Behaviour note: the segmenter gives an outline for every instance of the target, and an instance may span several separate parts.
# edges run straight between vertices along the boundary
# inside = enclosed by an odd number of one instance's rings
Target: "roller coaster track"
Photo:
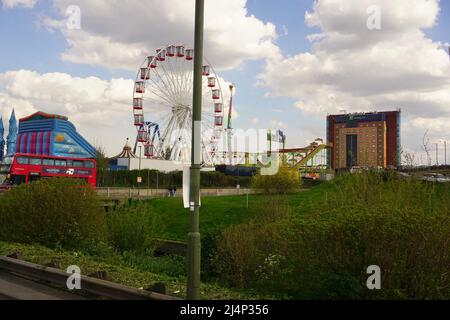
[[[281,154],[293,154],[293,160],[286,160],[285,162],[289,164],[292,168],[299,168],[304,166],[317,155],[323,150],[331,148],[333,146],[330,144],[326,144],[314,142],[308,146],[304,148],[287,149],[283,149],[278,152]]]
[[[305,152],[304,155],[301,155],[301,159],[296,163],[292,167],[297,168],[304,166],[312,159],[318,154],[322,151],[330,147],[331,146],[329,146],[325,144],[321,144],[317,146],[313,145],[307,148],[305,148]]]

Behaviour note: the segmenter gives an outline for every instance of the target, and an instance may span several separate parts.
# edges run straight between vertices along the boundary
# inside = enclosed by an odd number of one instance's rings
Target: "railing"
[[[109,198],[114,199],[120,198],[121,199],[127,198],[131,199],[138,198],[152,198],[169,197],[169,189],[148,189],[126,188],[97,188],[97,192],[99,196],[109,199]],[[209,189],[201,189],[201,196],[219,196],[238,195],[242,195],[255,193],[252,189],[230,188],[211,188]],[[183,189],[179,188],[181,189],[177,189],[175,195],[170,197],[182,197],[183,193]]]
[[[115,283],[81,275],[81,282],[82,292],[98,297],[102,297],[115,300],[180,300],[179,298],[139,289],[129,287]],[[62,288],[67,288],[67,280],[70,274],[58,269],[43,266],[7,257],[0,257],[0,270],[28,277],[38,281],[45,281]]]

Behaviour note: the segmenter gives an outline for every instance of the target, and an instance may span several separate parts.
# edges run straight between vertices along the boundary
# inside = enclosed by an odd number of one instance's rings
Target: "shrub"
[[[282,166],[276,175],[257,175],[252,178],[252,188],[254,189],[261,190],[268,194],[284,194],[291,193],[295,192],[299,190],[301,185],[301,180],[300,175],[297,169]]]
[[[231,228],[224,232],[218,246],[216,259],[221,278],[236,286],[257,288],[269,293],[301,299],[450,299],[450,276],[448,272],[450,263],[450,185],[427,184],[416,180],[401,180],[394,174],[368,173],[340,177],[332,184],[325,204],[317,204],[309,214],[303,215],[292,214],[273,220],[267,219]],[[381,290],[369,291],[366,286],[366,268],[371,265],[378,265],[381,269]]]
[[[107,230],[103,211],[100,205],[95,191],[87,185],[82,185],[72,179],[57,178],[57,179],[42,180],[15,188],[1,197],[0,208],[0,239],[4,241],[31,244],[41,244],[51,248],[62,247],[69,249],[93,249],[106,239]]]
[[[274,248],[277,244],[273,242],[274,236],[274,230],[271,224],[290,215],[290,209],[286,199],[278,196],[270,196],[259,203],[257,208],[258,214],[252,221],[229,228],[218,237],[216,241],[216,251],[212,262],[215,267],[215,271],[225,280],[230,284],[241,287],[250,287],[256,285],[261,275],[256,272],[260,266],[264,263],[268,252],[274,253]]]
[[[137,170],[111,171],[99,170],[98,183],[100,187],[137,187],[137,176],[141,177],[143,179],[139,187],[146,188],[167,188],[173,185],[182,188],[182,172],[159,172],[155,170]],[[205,172],[201,171],[201,188],[218,188],[235,187],[239,184],[243,187],[248,187],[250,184],[250,177],[242,176],[228,176],[220,172]]]
[[[147,254],[153,252],[155,244],[154,240],[162,235],[163,231],[163,225],[158,217],[150,215],[144,211],[149,209],[144,204],[137,204],[135,208],[127,207],[113,213],[107,217],[108,228],[111,245],[117,250],[123,252],[134,252],[138,254]]]

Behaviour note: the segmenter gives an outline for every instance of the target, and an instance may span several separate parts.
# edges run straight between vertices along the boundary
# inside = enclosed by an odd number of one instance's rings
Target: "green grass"
[[[254,212],[251,208],[258,200],[259,196],[249,195],[249,204],[250,210],[246,208],[246,196],[207,197],[202,198],[202,204],[200,220],[201,228],[201,233],[208,233],[214,230],[241,223],[247,219],[254,216]],[[126,212],[132,211],[138,214],[157,216],[161,222],[164,232],[161,236],[166,239],[172,240],[185,241],[188,233],[189,217],[189,211],[183,207],[182,199],[178,198],[165,198],[163,199],[155,199],[138,203],[134,203],[121,209]]]
[[[238,196],[208,197],[202,198],[202,204],[200,216],[200,230],[203,235],[215,233],[224,229],[250,220],[257,217],[261,204],[266,197],[265,195],[249,195],[249,205],[247,210],[247,199],[246,195],[240,195]],[[163,232],[160,237],[170,240],[185,241],[188,233],[189,217],[189,211],[183,207],[182,199],[178,198],[161,198],[139,202],[135,202],[128,206],[123,207],[119,212],[132,212],[143,215],[150,215],[160,220]],[[311,207],[315,206],[320,201],[325,201],[326,193],[331,187],[328,183],[322,183],[310,189],[294,194],[290,194],[286,196],[291,206],[300,214],[307,213]]]
[[[158,264],[161,268],[161,260],[157,263],[156,258],[140,259],[117,255],[93,256],[87,255],[77,251],[54,250],[38,245],[13,244],[0,241],[0,256],[3,256],[18,252],[22,254],[25,261],[42,265],[52,262],[59,263],[62,269],[72,265],[76,265],[80,267],[82,274],[87,275],[96,271],[106,271],[111,281],[128,286],[136,288],[146,288],[156,282],[165,282],[167,289],[167,294],[181,298],[185,298],[186,286],[186,279],[184,275],[176,275],[172,276],[167,274],[167,269],[161,270],[157,273],[148,271],[149,270],[158,271]],[[205,283],[201,285],[201,295],[202,299],[214,300],[243,299],[270,299],[270,296],[266,296],[258,295],[249,291],[230,290],[215,283]],[[160,259],[172,269],[184,268],[184,261],[173,261],[174,257],[159,258]],[[173,266],[175,262],[179,268]],[[180,271],[175,271],[176,274]]]

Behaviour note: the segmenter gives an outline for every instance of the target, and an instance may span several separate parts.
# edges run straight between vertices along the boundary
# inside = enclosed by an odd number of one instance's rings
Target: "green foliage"
[[[229,176],[217,171],[211,172],[201,172],[201,187],[206,188],[237,187],[235,186],[239,185],[243,188],[246,188],[250,186],[251,177],[241,176]]]
[[[362,174],[340,176],[332,182],[319,184],[308,191],[280,196],[266,195],[249,195],[249,209],[244,196],[202,198],[201,215],[202,251],[202,278],[208,280],[219,277],[221,281],[239,289],[252,290],[271,297],[305,299],[450,299],[450,276],[448,272],[450,263],[450,185],[426,183],[417,180],[401,178],[394,173],[366,172]],[[0,240],[25,243],[39,243],[49,247],[76,250],[78,259],[64,257],[65,262],[80,265],[87,259],[81,252],[91,252],[107,239],[114,250],[96,253],[102,264],[88,264],[88,269],[98,265],[111,271],[112,276],[127,284],[140,287],[145,285],[144,280],[168,277],[183,278],[185,257],[151,257],[155,237],[185,241],[188,230],[188,213],[178,198],[158,199],[131,203],[105,218],[94,191],[88,187],[73,186],[74,180],[57,179],[38,182],[15,189],[0,198]],[[382,290],[369,291],[366,287],[366,268],[371,265],[379,265],[382,272]],[[208,297],[240,297],[235,292],[231,295],[216,295],[212,286],[208,285]],[[179,283],[185,283],[185,278],[170,287],[172,291],[184,290]],[[148,273],[158,273],[164,276],[148,276]]]
[[[156,215],[146,214],[147,206],[141,203],[140,203],[124,208],[107,216],[107,221],[110,241],[112,246],[117,250],[121,252],[133,252],[139,254],[152,254],[155,244],[154,239],[161,237],[163,234],[164,226],[159,216]]]
[[[96,159],[97,177],[97,181],[102,181],[104,178],[108,173],[109,166],[109,162],[108,158],[107,158],[104,150],[102,146],[97,146],[96,149],[96,156],[95,161]]]
[[[292,193],[300,190],[301,184],[301,179],[298,170],[284,166],[281,166],[277,174],[275,175],[257,175],[253,177],[251,184],[253,189],[259,190],[263,190],[267,194],[283,194]]]
[[[82,185],[72,179],[57,178],[57,179],[42,180],[15,188],[1,196],[0,209],[0,239],[4,241],[41,244],[51,248],[60,247],[69,248],[95,248],[105,241],[107,232],[104,214],[101,208],[95,191],[89,185]]]
[[[246,195],[236,196],[203,197],[201,211],[201,229],[202,237],[208,234],[217,234],[227,227],[244,222],[254,217],[257,212],[257,203],[265,196],[259,195],[249,195],[249,209],[246,208]],[[141,202],[139,211],[135,211],[134,204],[125,207],[121,210],[127,211],[131,210],[138,215],[150,216],[157,217],[163,223],[164,227],[163,231],[164,235],[164,239],[180,241],[186,241],[189,227],[189,210],[184,208],[182,198],[160,198]]]
[[[181,269],[185,270],[185,266],[181,257],[167,257],[159,258],[147,257],[145,258],[141,257],[137,258],[130,253],[123,255],[124,256],[113,253],[106,255],[87,255],[80,252],[67,251],[59,249],[54,250],[38,245],[27,245],[4,242],[0,241],[0,255],[7,255],[16,252],[22,252],[25,261],[42,265],[52,262],[60,263],[62,270],[72,265],[76,265],[80,267],[83,274],[89,274],[101,270],[106,271],[113,282],[137,288],[147,288],[156,282],[164,282],[167,286],[167,294],[181,298],[185,298],[186,292],[186,279],[181,273]],[[201,293],[203,299],[217,299],[221,300],[240,299],[245,300],[271,298],[257,295],[250,292],[245,292],[226,288],[215,283],[201,283]]]
[[[308,214],[291,214],[271,219],[260,219],[230,228],[224,232],[218,242],[216,265],[221,278],[233,286],[258,288],[263,292],[281,294],[300,299],[450,299],[450,276],[448,272],[450,263],[450,186],[446,184],[428,184],[415,180],[403,180],[395,174],[369,172],[362,174],[341,176],[329,185],[323,198],[317,201]],[[382,290],[369,291],[366,286],[366,268],[371,265],[379,265],[382,272]],[[269,198],[265,205],[275,202]]]
[[[182,185],[182,172],[171,172],[167,173],[159,172],[156,170],[134,170],[130,171],[102,171],[100,176],[98,178],[98,183],[100,187],[125,187],[138,186],[137,181],[138,176],[142,177],[141,187],[158,188],[163,189],[174,185],[181,189]],[[201,172],[201,188],[213,188],[236,187],[237,184],[244,188],[250,186],[250,177],[238,177],[228,176],[220,172]]]
[[[256,284],[256,280],[262,275],[255,272],[264,263],[266,250],[270,252],[274,245],[272,231],[271,224],[290,215],[290,209],[286,198],[274,196],[268,196],[257,205],[258,215],[251,221],[226,229],[217,240],[217,248],[213,260],[216,272],[225,280],[231,284],[240,287],[254,287]]]
[[[157,274],[163,274],[168,276],[177,277],[181,277],[185,276],[186,272],[186,257],[182,256],[170,255],[165,256],[157,257],[147,254],[145,255],[141,254],[137,254],[133,252],[123,252],[121,255],[121,260],[128,265],[131,266],[137,270],[151,272]]]

